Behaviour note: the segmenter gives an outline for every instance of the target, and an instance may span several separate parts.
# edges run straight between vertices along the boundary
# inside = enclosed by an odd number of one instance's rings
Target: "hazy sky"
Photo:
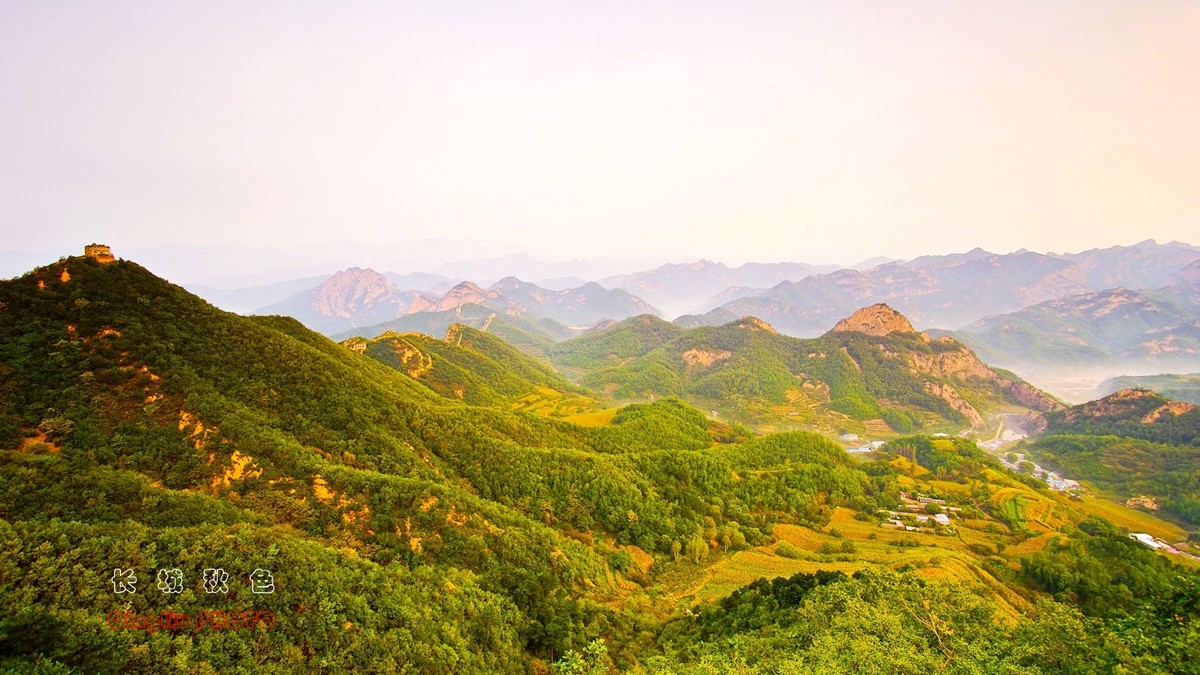
[[[500,241],[551,260],[615,254],[642,259],[792,260],[849,264],[875,254],[897,257],[971,249],[1075,250],[1148,239],[1200,241],[1200,3],[1196,1],[808,2],[365,2],[251,1],[55,2],[0,0],[0,250],[43,250],[100,240],[125,248],[200,242],[260,246],[284,241],[393,243],[437,237]]]

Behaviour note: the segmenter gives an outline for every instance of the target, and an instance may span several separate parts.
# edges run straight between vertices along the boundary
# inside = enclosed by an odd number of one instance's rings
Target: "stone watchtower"
[[[95,259],[102,263],[114,262],[116,260],[111,251],[109,246],[101,244],[93,244],[85,246],[84,253],[86,257]]]

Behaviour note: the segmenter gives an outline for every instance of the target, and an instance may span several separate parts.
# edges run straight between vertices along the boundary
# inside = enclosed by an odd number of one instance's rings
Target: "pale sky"
[[[1200,2],[1179,0],[779,2],[371,2],[251,1],[53,2],[0,0],[0,251],[71,249],[94,240],[128,248],[200,243],[259,247],[287,241],[396,243],[436,237],[501,242],[551,261],[605,255],[651,260],[709,259],[853,263],[873,255],[900,257],[968,250],[1076,250],[1149,239],[1200,242]]]

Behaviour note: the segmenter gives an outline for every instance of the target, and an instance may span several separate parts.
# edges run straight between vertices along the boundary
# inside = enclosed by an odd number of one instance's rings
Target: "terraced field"
[[[1169,542],[1177,542],[1186,539],[1187,533],[1175,524],[1164,521],[1148,513],[1129,508],[1120,504],[1096,497],[1085,496],[1080,501],[1071,503],[1077,508],[1087,513],[1108,519],[1119,527],[1135,532],[1145,532]]]
[[[581,426],[588,427],[603,427],[611,424],[616,414],[620,410],[619,406],[608,409],[579,413],[566,417],[565,421]]]
[[[511,410],[531,413],[549,417],[570,417],[587,414],[595,404],[593,400],[587,397],[567,394],[545,387],[538,386],[533,391],[515,400],[511,406]],[[609,422],[613,416],[609,415]]]

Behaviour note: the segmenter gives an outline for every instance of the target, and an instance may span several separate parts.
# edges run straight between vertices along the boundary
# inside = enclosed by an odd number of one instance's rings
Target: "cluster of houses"
[[[849,433],[845,433],[840,436],[840,440],[844,443],[850,445],[846,451],[851,454],[862,453],[868,453],[880,449],[887,442],[882,440],[870,441],[863,441],[857,434]]]
[[[952,513],[962,512],[960,507],[948,506],[945,500],[917,493],[901,492],[901,502],[897,507],[901,511],[883,510],[879,512],[886,516],[880,527],[910,531],[920,531],[919,525],[933,523],[947,527],[951,526],[951,519],[947,512]],[[925,512],[930,504],[936,505],[942,509],[943,513],[929,514]],[[908,518],[915,519],[919,526],[911,525],[904,521]]]
[[[1072,492],[1077,491],[1082,487],[1078,481],[1064,478],[1056,472],[1047,472],[1044,476],[1044,478],[1051,489],[1063,492]]]

